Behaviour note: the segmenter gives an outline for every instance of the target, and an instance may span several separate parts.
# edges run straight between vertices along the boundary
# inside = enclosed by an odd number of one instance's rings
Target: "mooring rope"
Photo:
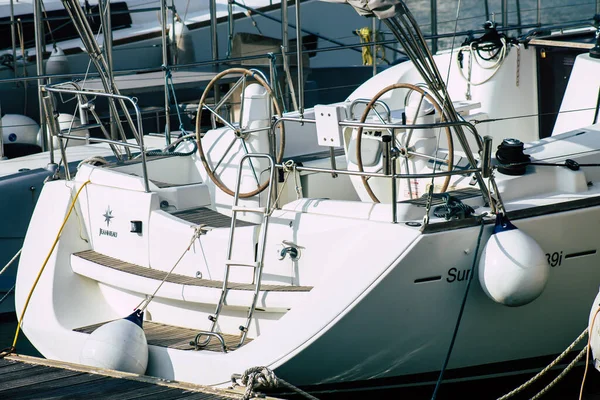
[[[594,325],[599,312],[600,312],[600,307],[598,307],[595,312],[590,325],[588,328],[588,342],[586,348],[586,364],[583,379],[582,377],[582,382],[580,390],[579,400],[581,400],[583,395],[583,391],[586,378],[589,365],[589,354],[591,347],[591,341],[593,330]]]
[[[504,395],[496,400],[505,400],[519,393],[528,387],[533,383],[543,376],[560,362],[567,354],[571,352],[576,345],[583,339],[588,332],[587,327],[572,343],[572,344],[565,349],[561,354],[546,367],[541,371],[529,380],[510,392]]]
[[[275,389],[279,387],[285,387],[294,391],[310,400],[317,400],[319,399],[302,390],[282,379],[277,377],[273,371],[266,367],[260,366],[248,368],[241,376],[237,375],[232,375],[232,382],[234,386],[237,385],[236,379],[239,378],[241,382],[246,388],[242,400],[248,400],[255,396],[254,389]]]
[[[584,348],[572,362],[549,384],[543,389],[534,396],[529,400],[537,400],[546,393],[552,388],[569,372],[573,369],[577,362],[579,362],[587,352],[587,348]]]

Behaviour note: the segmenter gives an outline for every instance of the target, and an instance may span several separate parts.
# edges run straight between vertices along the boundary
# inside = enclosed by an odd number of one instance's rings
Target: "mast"
[[[170,118],[170,108],[169,95],[168,76],[170,72],[169,67],[166,26],[167,20],[167,7],[166,0],[161,0],[161,29],[162,51],[163,72],[165,81],[164,90],[165,118],[165,139],[168,146],[171,142],[170,137],[171,133]],[[171,29],[174,31],[174,23]]]
[[[113,81],[113,64],[112,45],[113,39],[112,30],[111,11],[110,0],[99,0],[100,13],[99,13],[101,21],[103,34],[103,50],[107,65],[108,65],[107,73],[109,81]],[[112,107],[110,110],[110,128],[111,138],[115,141],[118,137],[116,122],[118,116]]]
[[[303,72],[303,55],[302,50],[303,46],[302,41],[301,18],[300,11],[300,1],[296,0],[295,4],[296,14],[296,41],[297,61],[298,81],[297,85],[298,89],[298,102],[299,112],[302,116],[304,112],[304,96],[303,89],[304,91]]]
[[[42,21],[42,15],[41,0],[34,0],[34,7],[33,11],[34,17],[34,32],[36,52],[36,67],[38,76],[41,76],[45,75],[43,60],[43,41],[44,29]],[[54,164],[53,141],[47,137],[47,126],[43,109],[44,108],[41,91],[41,87],[47,83],[45,78],[38,78],[38,96],[39,118],[42,139],[43,149],[50,151],[50,164]]]

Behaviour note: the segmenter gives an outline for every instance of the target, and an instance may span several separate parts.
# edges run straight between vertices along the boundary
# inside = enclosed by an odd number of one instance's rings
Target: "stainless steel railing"
[[[145,150],[141,111],[135,99],[131,97],[122,95],[95,91],[90,91],[64,87],[65,84],[57,84],[55,85],[47,85],[43,87],[43,91],[50,93],[65,94],[69,94],[77,96],[91,96],[102,97],[130,103],[135,114],[136,126],[131,126],[136,143],[130,143],[125,140],[117,140],[106,138],[96,138],[88,136],[84,137],[61,132],[57,132],[56,136],[62,139],[84,140],[88,142],[97,143],[108,143],[114,151],[117,146],[139,150],[142,164],[142,175],[145,192],[150,192]],[[66,159],[66,152],[64,152],[64,147],[60,139],[61,150],[63,153],[63,162],[65,166],[65,170],[68,170],[68,163]],[[120,156],[115,153],[118,158]]]
[[[395,167],[383,173],[358,171],[343,170],[337,169],[334,164],[331,168],[310,167],[302,166],[294,166],[298,172],[304,171],[308,172],[382,178],[390,179],[392,188],[392,223],[397,223],[397,211],[395,198],[396,188],[396,179],[433,178],[452,176],[456,175],[477,174],[482,174],[482,167],[479,167],[441,172],[423,173],[414,174],[406,173],[396,173]],[[382,130],[403,129],[407,130],[412,129],[425,129],[455,127],[463,127],[470,131],[474,137],[480,152],[483,148],[483,142],[474,125],[469,122],[464,120],[426,124],[408,124],[390,123],[368,122],[362,123],[352,120],[339,121],[339,127],[366,128]],[[317,124],[315,119],[284,116],[285,117],[275,118],[271,126],[270,134],[274,136],[275,130],[278,125],[283,122],[289,122],[301,124]],[[384,159],[392,160],[394,157],[392,153],[394,152],[393,146],[384,146]],[[482,194],[483,199],[486,204],[489,200],[488,189],[483,185],[482,181],[478,181]],[[277,164],[276,167],[282,170],[289,167],[282,164]]]

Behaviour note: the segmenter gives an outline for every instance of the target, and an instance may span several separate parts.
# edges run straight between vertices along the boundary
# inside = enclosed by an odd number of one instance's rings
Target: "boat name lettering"
[[[452,282],[461,281],[467,280],[471,271],[470,269],[459,270],[459,269],[453,267],[453,268],[449,269],[448,272],[448,277],[446,278],[447,282],[452,283]]]
[[[546,253],[547,260],[548,264],[552,267],[556,267],[561,265],[562,263],[563,255],[563,251],[559,251],[561,252]]]
[[[99,236],[108,236],[112,237],[117,238],[118,234],[117,232],[112,231],[99,228]]]

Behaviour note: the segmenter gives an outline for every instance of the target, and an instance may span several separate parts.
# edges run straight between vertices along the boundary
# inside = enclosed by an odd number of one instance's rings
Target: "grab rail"
[[[134,137],[136,140],[137,144],[129,143],[125,141],[121,141],[110,139],[87,137],[82,137],[58,132],[57,137],[79,140],[85,140],[89,142],[103,143],[137,149],[140,151],[142,162],[142,174],[145,192],[150,192],[146,161],[146,153],[143,138],[143,128],[142,124],[141,111],[134,98],[127,96],[95,91],[87,91],[83,90],[57,87],[65,83],[53,85],[45,85],[42,89],[51,93],[57,93],[79,95],[86,95],[109,98],[126,101],[130,103],[134,109],[137,123],[137,129],[132,129]],[[65,159],[63,164],[67,165],[67,160]]]
[[[482,172],[482,168],[473,168],[440,172],[409,174],[397,173],[393,167],[391,173],[362,172],[358,171],[342,170],[335,168],[322,168],[316,167],[294,166],[295,170],[319,173],[337,174],[355,176],[384,178],[391,179],[392,185],[392,192],[395,193],[395,179],[431,178],[443,177],[457,175],[464,175]],[[363,123],[345,120],[339,122],[339,127],[359,127],[375,129],[425,129],[464,126],[473,134],[480,151],[483,147],[483,142],[474,125],[469,122],[464,120],[458,121],[433,123],[427,124],[409,124],[367,122]],[[277,125],[283,122],[293,122],[301,124],[309,123],[316,124],[316,119],[293,117],[288,116],[274,119],[270,129],[270,134],[274,136],[274,131]],[[478,181],[485,202],[489,202],[488,189]],[[392,201],[392,222],[397,224],[397,210],[395,205],[395,201]],[[290,167],[283,164],[276,164],[275,167],[283,170]],[[390,154],[393,150],[389,148],[387,150]],[[391,154],[386,155],[389,158]]]
[[[356,105],[361,104],[369,104],[371,100],[369,99],[362,98],[358,98],[354,100],[353,100],[349,107],[350,119],[354,119],[354,110]],[[374,104],[374,105],[379,106],[380,106],[384,109],[387,114],[387,120],[391,122],[391,111],[388,105],[384,102],[380,100],[376,100]]]

